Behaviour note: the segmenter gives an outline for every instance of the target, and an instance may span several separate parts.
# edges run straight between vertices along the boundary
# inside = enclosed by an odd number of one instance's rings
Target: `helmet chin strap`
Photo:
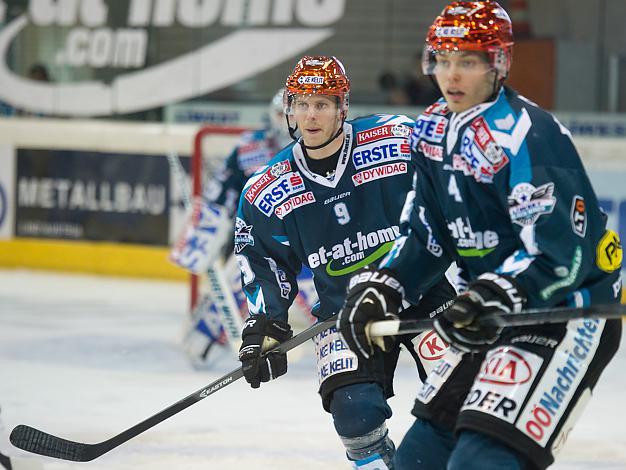
[[[341,135],[343,131],[343,126],[345,122],[346,117],[344,112],[342,112],[342,118],[341,123],[336,133],[324,143],[320,145],[314,146],[309,146],[304,143],[304,139],[298,137],[295,133],[298,128],[297,124],[292,128],[289,124],[289,120],[286,114],[287,125],[289,133],[293,140],[300,142],[300,144],[304,149],[311,150],[315,150],[320,149],[328,145]]]
[[[343,131],[343,123],[345,122],[345,118],[342,118],[342,120],[338,130],[337,131],[333,136],[324,143],[320,145],[316,146],[308,146],[304,143],[304,139],[301,139],[300,143],[305,149],[310,150],[315,150],[320,149],[328,145],[341,135]]]

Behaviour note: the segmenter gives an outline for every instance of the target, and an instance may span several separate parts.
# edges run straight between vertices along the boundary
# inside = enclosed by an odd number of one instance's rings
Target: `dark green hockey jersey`
[[[423,292],[441,273],[441,264],[433,262],[444,257],[457,262],[461,283],[471,281],[484,272],[494,272],[512,275],[527,293],[529,308],[567,303],[579,306],[616,300],[621,287],[618,274],[621,261],[621,248],[616,233],[606,230],[604,216],[568,131],[550,114],[510,89],[502,88],[494,101],[481,104],[461,113],[451,113],[442,99],[417,118],[411,138],[411,148],[416,168],[414,189],[408,196],[403,219],[403,235],[380,265],[395,271],[405,288]]]
[[[319,301],[313,313],[323,320],[340,309],[344,301],[347,281],[352,274],[365,265],[379,261],[390,249],[399,233],[399,219],[406,195],[411,188],[413,171],[408,140],[413,121],[402,115],[373,115],[344,123],[344,140],[334,176],[326,177],[313,173],[308,169],[300,144],[295,143],[282,150],[271,161],[248,180],[241,197],[235,231],[235,251],[242,273],[242,281],[251,314],[265,314],[272,318],[287,319],[287,312],[297,292],[296,276],[303,264],[312,270]]]

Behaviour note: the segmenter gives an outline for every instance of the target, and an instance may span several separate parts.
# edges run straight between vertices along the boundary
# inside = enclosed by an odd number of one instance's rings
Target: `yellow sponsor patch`
[[[610,273],[620,268],[622,264],[623,253],[621,243],[618,235],[615,231],[608,229],[599,242],[596,249],[596,265],[604,272]]]

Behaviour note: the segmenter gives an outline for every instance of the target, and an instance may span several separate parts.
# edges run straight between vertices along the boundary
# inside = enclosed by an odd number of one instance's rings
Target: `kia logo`
[[[487,356],[483,362],[478,380],[482,382],[504,385],[522,384],[528,382],[532,376],[532,369],[530,365],[522,355],[508,347],[502,347],[494,351]]]

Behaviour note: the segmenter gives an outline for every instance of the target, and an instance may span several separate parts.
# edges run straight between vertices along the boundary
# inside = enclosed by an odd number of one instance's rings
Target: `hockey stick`
[[[237,368],[197,391],[164,409],[156,414],[137,424],[119,434],[99,443],[92,444],[82,443],[61,438],[26,425],[17,425],[10,434],[10,440],[13,445],[23,450],[41,455],[70,461],[85,462],[93,460],[97,458],[185,409],[243,377],[242,368]],[[337,315],[327,320],[316,324],[277,346],[272,350],[284,353],[302,344],[324,330],[334,325]]]
[[[626,304],[610,304],[608,305],[595,305],[577,308],[567,307],[528,309],[516,314],[510,314],[494,315],[501,327],[509,327],[559,323],[578,319],[617,318],[626,315]],[[368,326],[370,336],[388,336],[423,332],[433,328],[433,319],[425,319],[423,320],[392,320],[375,322]]]

